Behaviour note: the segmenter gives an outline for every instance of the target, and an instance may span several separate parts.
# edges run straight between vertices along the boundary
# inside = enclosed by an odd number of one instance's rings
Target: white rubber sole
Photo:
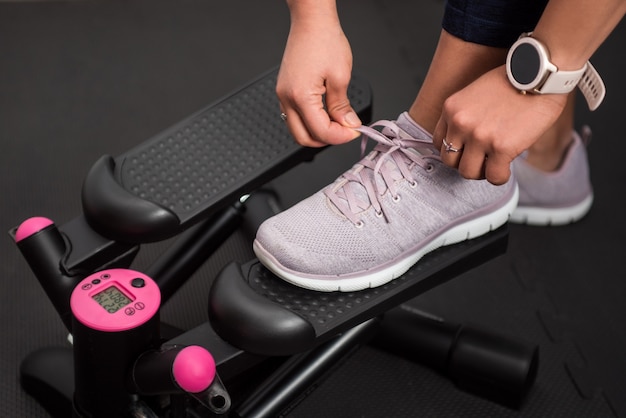
[[[591,195],[582,202],[574,206],[566,208],[550,208],[528,207],[519,207],[515,209],[511,215],[511,223],[522,224],[536,226],[560,226],[570,224],[576,222],[585,216],[589,211],[593,202],[593,195]]]

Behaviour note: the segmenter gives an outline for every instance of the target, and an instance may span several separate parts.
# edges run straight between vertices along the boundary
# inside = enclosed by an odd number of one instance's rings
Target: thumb
[[[356,128],[361,127],[362,123],[360,119],[354,110],[350,107],[346,110],[341,117],[342,118],[337,120],[343,125],[350,128]]]
[[[327,86],[326,101],[328,112],[332,120],[348,128],[358,128],[363,124],[357,114],[351,106],[347,94],[347,85],[340,88],[332,88],[331,86]]]

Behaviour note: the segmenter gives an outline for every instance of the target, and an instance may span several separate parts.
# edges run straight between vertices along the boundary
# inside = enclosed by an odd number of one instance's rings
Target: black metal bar
[[[196,227],[188,231],[162,254],[147,270],[146,274],[156,282],[161,290],[162,303],[166,302],[208,258],[214,251],[218,249],[229,236],[240,226],[245,208],[242,203],[238,202],[204,221]]]
[[[372,338],[378,327],[379,319],[373,318],[355,327],[322,345],[304,354],[295,356],[287,361],[261,385],[257,391],[248,397],[244,403],[234,412],[234,417],[245,418],[275,418],[287,408],[293,405],[296,400],[306,391],[319,382],[336,364]]]

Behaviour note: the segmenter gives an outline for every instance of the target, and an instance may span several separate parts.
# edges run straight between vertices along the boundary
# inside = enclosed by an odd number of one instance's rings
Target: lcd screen
[[[114,313],[125,306],[133,301],[123,293],[115,286],[110,286],[102,291],[97,293],[93,295],[93,299],[101,306],[110,313]]]

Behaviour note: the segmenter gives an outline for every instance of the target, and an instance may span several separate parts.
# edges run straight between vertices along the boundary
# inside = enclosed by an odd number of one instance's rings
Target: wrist
[[[553,36],[549,33],[534,31],[532,33],[532,37],[542,43],[550,52],[550,60],[559,70],[568,71],[573,71],[584,67],[588,61],[588,57],[577,48],[572,48],[571,43],[560,41],[557,36]]]
[[[339,19],[335,0],[287,0],[287,4],[290,12],[290,16],[292,23],[300,24],[301,23],[312,23],[329,22],[338,23]]]

